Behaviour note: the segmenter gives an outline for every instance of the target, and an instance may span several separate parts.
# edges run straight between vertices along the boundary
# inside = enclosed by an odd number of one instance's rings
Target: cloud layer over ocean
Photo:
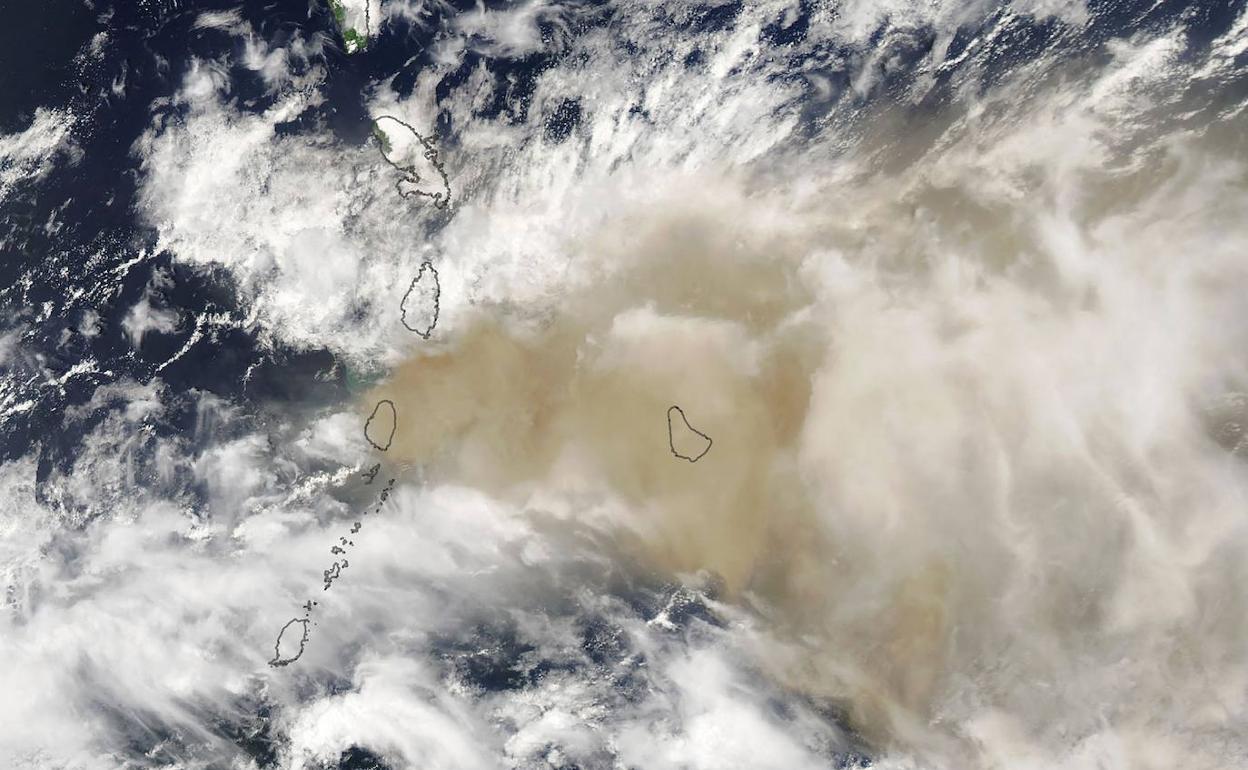
[[[427,40],[422,66],[363,76],[368,114],[395,116],[432,135],[454,193],[448,210],[395,194],[396,173],[368,137],[351,143],[330,125],[331,42],[311,32],[268,42],[238,16],[210,15],[202,23],[238,42],[215,59],[197,58],[129,150],[141,169],[135,213],[179,267],[220,270],[247,310],[245,318],[191,320],[167,305],[168,284],[153,280],[125,316],[128,342],[238,324],[273,347],[330,351],[352,390],[341,402],[230,403],[205,392],[174,392],[157,376],[107,385],[65,418],[86,436],[67,469],[41,470],[31,457],[0,465],[0,662],[0,759],[15,767],[331,767],[357,749],[395,768],[816,768],[870,761],[878,768],[1223,768],[1248,756],[1248,634],[1245,425],[1248,415],[1248,201],[1242,8],[1214,31],[1195,13],[1159,22],[1072,3],[816,4],[764,0],[736,4],[524,2],[452,13],[440,4],[387,0],[383,23]],[[0,137],[0,182],[72,160],[74,144],[40,112],[25,133]],[[400,323],[400,303],[425,261],[437,267],[440,313],[428,341]],[[278,630],[314,599],[307,649],[291,666],[269,667]],[[714,442],[696,464],[673,456],[666,427],[672,404]],[[362,425],[381,398],[396,405],[396,433],[385,453],[366,442]],[[233,85],[238,70],[260,73],[269,102],[257,109]],[[322,591],[331,550],[350,531],[349,567]],[[25,358],[0,339],[5,368]],[[180,432],[154,430],[177,412]]]

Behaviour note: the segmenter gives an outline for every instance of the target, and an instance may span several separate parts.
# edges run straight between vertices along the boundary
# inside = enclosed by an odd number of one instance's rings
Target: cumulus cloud
[[[58,155],[69,155],[72,161],[79,151],[73,141],[71,132],[74,122],[73,116],[64,111],[38,108],[27,129],[16,133],[0,136],[0,200],[7,198],[19,183],[37,181],[45,177],[53,168]]]
[[[140,346],[145,335],[151,332],[166,334],[174,332],[178,326],[178,316],[175,311],[156,307],[152,304],[153,294],[148,290],[142,297],[128,312],[122,321],[122,326],[135,349]]]
[[[460,768],[471,770],[498,767],[495,747],[482,737],[488,734],[488,728],[471,714],[465,703],[448,693],[418,662],[407,657],[364,661],[356,670],[359,691],[326,698],[305,708],[291,732],[293,768],[303,768],[312,759],[333,763],[351,746],[363,745],[391,760],[406,765],[450,770]]]
[[[135,145],[148,174],[142,193],[144,215],[158,228],[161,247],[190,263],[222,265],[236,278],[262,328],[291,346],[335,347],[365,369],[392,356],[406,338],[380,319],[397,306],[402,293],[393,284],[407,266],[419,266],[420,211],[393,194],[393,181],[374,147],[348,148],[326,136],[280,136],[275,128],[320,103],[315,91],[297,91],[279,98],[274,106],[260,114],[238,113],[227,101],[227,86],[216,66],[206,63],[190,74],[182,92],[189,114],[185,120],[156,126]]]

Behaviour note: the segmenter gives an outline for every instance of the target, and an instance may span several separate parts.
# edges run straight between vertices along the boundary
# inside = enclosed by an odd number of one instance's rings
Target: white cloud
[[[179,317],[176,311],[154,307],[152,303],[153,296],[149,290],[130,310],[122,320],[122,326],[134,347],[138,348],[141,344],[144,336],[152,331],[168,335],[177,329]]]
[[[969,53],[955,108],[921,125],[863,108],[886,83],[892,55],[866,56],[865,43],[883,18],[948,33],[988,5],[838,6],[782,55],[761,42],[761,29],[793,5],[751,2],[721,31],[682,32],[686,9],[663,3],[630,3],[614,24],[550,43],[535,35],[537,19],[576,11],[539,2],[468,13],[406,99],[376,83],[368,103],[429,129],[443,111],[457,131],[440,144],[459,201],[448,224],[393,194],[394,177],[372,147],[348,147],[326,134],[280,135],[276,128],[318,103],[316,74],[258,115],[232,104],[222,64],[194,67],[177,97],[185,115],[159,117],[135,149],[145,163],[141,210],[175,260],[225,267],[271,340],[330,348],[375,373],[420,345],[399,324],[398,301],[424,259],[436,259],[444,298],[438,338],[404,372],[454,371],[485,315],[498,315],[498,348],[520,358],[550,338],[557,356],[466,369],[436,400],[399,414],[405,429],[447,436],[430,457],[407,461],[396,446],[396,490],[375,515],[355,469],[372,463],[352,414],[296,415],[263,433],[236,430],[228,410],[199,426],[199,446],[146,438],[136,425],[159,413],[151,391],[95,430],[58,488],[61,508],[34,500],[28,462],[4,468],[15,510],[1,541],[14,596],[0,650],[41,729],[2,744],[26,764],[103,764],[92,752],[121,743],[115,724],[76,719],[98,699],[200,738],[202,713],[262,689],[293,764],[327,761],[356,744],[402,764],[456,767],[624,762],[646,767],[821,766],[847,742],[823,705],[838,704],[865,730],[883,767],[1146,767],[1150,761],[1225,767],[1243,751],[1236,732],[1245,715],[1243,466],[1217,442],[1244,415],[1207,410],[1248,388],[1243,169],[1216,131],[1164,133],[1161,120],[1205,63],[1185,61],[1177,32],[1115,43],[1097,68],[1054,79],[1061,54],[1044,53],[985,88],[975,73],[998,66]],[[722,631],[653,622],[605,585],[648,570],[672,577],[673,566],[718,568],[727,585]],[[474,36],[479,49],[509,56],[566,44],[570,55],[539,75],[524,119],[479,114],[511,86],[479,70],[446,95],[435,86]],[[702,487],[671,482],[661,419],[674,391],[695,401],[729,467]],[[277,673],[264,667],[276,633],[310,595],[321,600],[306,657]],[[341,582],[320,591],[331,548],[357,518],[363,522]],[[568,98],[581,104],[581,124],[560,144],[547,140],[544,119]],[[620,653],[594,662],[583,639],[589,618],[609,628]],[[493,657],[525,686],[489,690],[470,668]],[[244,65],[282,81],[283,54],[256,46]],[[1080,6],[1042,2],[1014,9],[1081,23]],[[488,397],[517,397],[506,431],[491,431]],[[823,78],[829,113],[808,115],[807,83]],[[606,414],[599,444],[577,431],[588,413]],[[196,483],[202,502],[168,492],[178,473]],[[620,405],[654,396],[653,426]],[[67,511],[86,511],[54,536],[35,534]],[[945,64],[946,39],[915,65],[930,70]],[[162,485],[135,502],[130,490],[149,488],[147,451]],[[634,449],[628,430],[655,437],[655,455]],[[835,103],[832,82],[856,83],[858,97]],[[137,340],[154,323],[146,310],[131,323]],[[448,404],[463,395],[466,418],[454,425]],[[903,100],[930,92],[931,80],[906,86]],[[505,652],[492,621],[520,640]]]
[[[47,176],[53,168],[58,155],[69,155],[72,163],[79,151],[73,141],[71,131],[74,124],[74,116],[64,111],[41,108],[34,113],[29,127],[20,132],[0,136],[0,202],[8,197],[18,183],[26,181],[37,181]]]
[[[503,766],[496,760],[496,748],[490,745],[489,728],[474,715],[469,704],[447,693],[438,681],[417,662],[405,657],[361,661],[355,672],[358,691],[327,697],[306,707],[291,731],[291,767],[300,770],[311,760],[333,763],[349,747],[361,745],[402,766],[416,766],[437,770],[481,770]]]
[[[656,769],[697,768],[748,769],[777,768],[814,768],[826,766],[827,758],[821,757],[802,743],[803,736],[794,733],[791,727],[767,711],[766,699],[747,684],[715,652],[695,651],[687,658],[671,663],[669,672],[677,692],[679,727],[674,730],[653,725],[637,725],[626,728],[617,740],[622,760],[627,764]]]

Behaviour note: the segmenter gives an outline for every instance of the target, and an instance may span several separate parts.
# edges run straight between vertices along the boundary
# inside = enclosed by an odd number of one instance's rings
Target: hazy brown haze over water
[[[1012,83],[976,106],[889,119],[846,152],[807,147],[753,170],[673,170],[629,181],[645,191],[598,189],[605,211],[569,215],[559,249],[570,263],[553,295],[512,314],[466,308],[442,343],[403,362],[365,399],[392,398],[411,422],[393,450],[440,481],[486,490],[525,511],[584,519],[611,533],[639,566],[721,580],[722,600],[746,612],[749,644],[766,670],[790,688],[843,703],[853,726],[876,744],[933,753],[956,766],[1225,767],[1245,736],[1244,466],[1237,455],[1245,412],[1247,263],[1242,118],[1168,132],[1148,79],[1167,77],[1142,59],[1159,53],[1139,44],[1102,72],[1080,69]],[[696,466],[673,460],[666,443],[664,413],[677,403],[715,446]]]
[[[136,272],[112,335],[123,352],[57,378],[19,336],[0,334],[0,374],[28,372],[26,384],[0,380],[0,420],[44,408],[21,394],[95,387],[56,416],[82,433],[57,465],[33,451],[0,468],[0,768],[140,769],[785,770],[870,765],[887,770],[1224,770],[1248,765],[1248,13],[1240,3],[973,1],[512,2],[458,9],[429,0],[372,3],[380,37],[353,58],[340,53],[331,14],[264,26],[258,8],[159,8],[195,42],[187,55],[131,50],[108,103],[128,107],[140,76],[171,90],[135,106],[132,140],[116,144],[134,182],[133,213],[151,248],[90,279],[103,285]],[[78,170],[88,118],[43,108],[18,133],[0,135],[0,197]],[[234,399],[176,382],[177,367],[228,365],[229,339],[257,346]],[[370,137],[370,116],[402,120],[427,167],[386,162]],[[675,456],[670,407],[713,442],[702,457]],[[308,631],[297,660],[271,667],[281,628]],[[188,274],[212,288],[197,315],[175,305]],[[113,322],[86,315],[62,331],[71,345]],[[44,198],[24,200],[49,232],[63,226]]]

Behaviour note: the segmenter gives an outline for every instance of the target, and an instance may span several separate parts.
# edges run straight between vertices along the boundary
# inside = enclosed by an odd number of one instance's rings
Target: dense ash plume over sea
[[[0,65],[0,610],[0,765],[18,768],[1229,768],[1248,763],[1248,217],[1248,13],[1243,2],[650,2],[350,0],[340,18],[368,20],[348,51],[331,3],[53,1],[7,19],[31,48],[6,47]]]

